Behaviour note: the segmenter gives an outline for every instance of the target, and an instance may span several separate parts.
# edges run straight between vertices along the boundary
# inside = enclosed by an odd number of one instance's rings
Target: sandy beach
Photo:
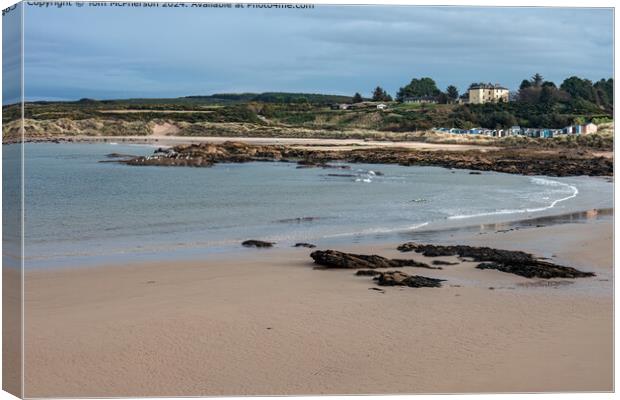
[[[63,137],[55,137],[54,140],[66,140],[85,143],[112,142],[130,144],[150,144],[164,147],[182,144],[206,143],[221,144],[229,141],[242,142],[254,145],[288,145],[303,148],[313,148],[319,146],[323,150],[335,149],[340,150],[346,150],[364,148],[403,148],[419,150],[434,150],[463,151],[476,149],[484,151],[497,150],[496,146],[469,144],[437,143],[427,143],[420,141],[386,141],[354,139],[295,138],[254,137],[234,136],[177,136],[170,134],[160,134],[157,129],[154,134],[146,136],[97,136],[79,135]]]
[[[477,263],[465,262],[439,271],[405,267],[405,272],[446,279],[442,288],[409,288],[385,287],[383,292],[369,289],[377,287],[370,277],[357,277],[352,270],[316,270],[309,256],[310,248],[241,249],[237,254],[220,254],[203,260],[107,266],[27,272],[25,283],[25,393],[26,397],[222,395],[288,395],[321,394],[576,391],[613,391],[613,337],[612,220],[607,219],[480,234],[456,232],[448,238],[459,243],[529,251],[558,263],[597,273],[595,278],[541,280],[474,268]],[[429,261],[419,254],[397,252],[394,244],[352,245],[337,250]]]

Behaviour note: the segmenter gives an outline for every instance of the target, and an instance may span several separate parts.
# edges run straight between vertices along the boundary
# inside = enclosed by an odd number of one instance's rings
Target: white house
[[[387,107],[387,105],[382,103],[376,105],[376,108],[380,110],[385,110]]]

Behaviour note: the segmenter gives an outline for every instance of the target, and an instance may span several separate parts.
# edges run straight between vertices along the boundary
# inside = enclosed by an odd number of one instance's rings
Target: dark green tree
[[[543,76],[541,74],[537,73],[531,77],[531,81],[533,85],[533,86],[540,87],[542,84],[544,80]]]
[[[456,101],[456,99],[458,99],[459,94],[458,90],[455,86],[451,85],[449,86],[448,86],[446,90],[446,94],[449,100],[452,101]]]
[[[554,102],[555,98],[555,92],[557,91],[554,87],[550,86],[543,86],[540,93],[539,101],[544,104],[550,104]]]
[[[523,80],[520,85],[519,89],[522,90],[529,88],[532,86],[531,82],[528,80]]]
[[[447,104],[450,100],[447,94],[442,92],[440,92],[439,95],[436,96],[436,98],[439,104]]]
[[[397,94],[397,100],[402,101],[404,98],[409,97],[437,96],[442,92],[438,89],[434,80],[428,77],[418,79],[414,78],[409,84],[405,86],[400,88]]]
[[[352,99],[352,103],[359,103],[363,102],[363,99],[360,93],[356,92]]]
[[[613,78],[607,79],[602,79],[596,82],[593,86],[596,96],[598,103],[598,105],[609,111],[613,111]]]
[[[390,95],[382,88],[378,85],[374,90],[372,100],[375,101],[391,101],[392,99]]]
[[[592,82],[590,80],[584,79],[575,76],[571,76],[573,77],[568,78],[561,84],[560,88],[566,92],[570,94],[573,99],[582,99],[593,102],[594,100],[594,94]]]

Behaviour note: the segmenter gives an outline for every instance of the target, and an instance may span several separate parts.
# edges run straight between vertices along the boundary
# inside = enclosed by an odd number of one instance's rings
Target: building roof
[[[483,83],[479,84],[475,84],[471,85],[469,89],[493,89],[508,90],[507,88],[502,86],[498,84],[492,84],[490,83],[486,84]]]

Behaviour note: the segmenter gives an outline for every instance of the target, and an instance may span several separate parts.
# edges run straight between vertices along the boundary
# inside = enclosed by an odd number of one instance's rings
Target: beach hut
[[[591,122],[583,126],[583,133],[586,134],[596,133],[597,131],[597,125],[595,125],[595,124]]]

